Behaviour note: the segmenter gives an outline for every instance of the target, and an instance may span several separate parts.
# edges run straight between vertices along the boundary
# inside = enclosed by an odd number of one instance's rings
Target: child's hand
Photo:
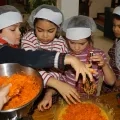
[[[70,55],[66,55],[65,62],[64,60],[65,65],[68,64],[72,66],[76,72],[76,80],[78,80],[79,74],[82,74],[83,79],[83,83],[85,83],[86,79],[86,73],[90,79],[90,81],[93,81],[93,76],[92,75],[84,63],[82,62],[76,57]]]
[[[78,102],[82,102],[80,100],[80,96],[76,90],[75,88],[68,84],[63,82],[60,82],[58,86],[57,85],[57,89],[59,92],[63,97],[68,104],[74,103],[75,104]]]
[[[8,86],[4,86],[0,87],[0,110],[1,110],[3,106],[9,99],[10,98],[6,95],[9,93],[9,90],[11,86],[11,84],[6,85]]]
[[[39,106],[37,106],[39,111],[43,111],[50,108],[52,105],[52,93],[50,94],[51,93],[46,93],[43,99],[38,105]]]
[[[97,62],[98,66],[103,67],[104,67],[106,63],[103,57],[99,54],[96,54],[90,58],[93,62]]]

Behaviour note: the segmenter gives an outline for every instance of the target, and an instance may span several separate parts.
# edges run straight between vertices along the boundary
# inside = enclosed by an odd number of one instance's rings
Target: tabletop
[[[101,99],[99,100],[102,101],[107,104],[109,104],[110,108],[113,108],[115,115],[115,120],[120,120],[120,107],[118,107],[118,103],[116,98],[117,92],[110,92],[112,93],[102,95],[97,98]],[[52,108],[43,112],[38,111],[38,109],[35,109],[35,110],[32,116],[34,120],[55,120],[54,116],[56,115],[54,115],[59,106],[59,104],[57,103],[53,105]]]

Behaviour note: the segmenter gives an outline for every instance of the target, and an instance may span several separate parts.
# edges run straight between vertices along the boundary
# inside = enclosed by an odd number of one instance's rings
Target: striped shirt
[[[71,85],[76,88],[79,93],[81,93],[85,94],[83,88],[82,80],[81,75],[79,78],[77,82],[76,83],[75,76],[75,71],[73,69],[69,69],[65,71],[65,75],[60,75],[61,82],[62,81],[63,81]],[[99,74],[95,75],[97,74],[93,75],[93,76],[95,80],[95,81],[97,85],[100,76],[102,75],[103,77],[103,72],[101,68],[100,69],[96,63],[93,63],[92,66],[92,68],[96,70]],[[86,63],[87,61],[89,52],[90,52],[88,48],[86,48],[82,53],[78,55],[79,54],[75,55],[75,56],[79,58],[82,62]],[[95,54],[99,54],[105,59],[103,60],[107,60],[107,57],[103,51],[99,49],[94,48],[92,49],[94,56]]]
[[[108,52],[110,59],[110,61],[109,62],[111,67],[115,74],[117,79],[120,79],[120,71],[117,67],[115,57],[115,50],[116,46],[115,42],[111,48],[110,48]]]
[[[34,51],[38,49],[43,49],[51,51],[56,51],[62,53],[67,53],[68,51],[67,45],[64,39],[60,36],[59,39],[56,38],[51,42],[47,44],[44,44],[39,41],[35,35],[33,31],[30,31],[24,35],[21,41],[21,48],[25,49],[26,50],[32,50]],[[60,72],[57,72],[53,70],[47,70],[49,71],[43,70],[39,71],[39,72],[41,75],[44,81],[44,84],[45,86],[50,77],[56,77],[54,78],[59,79],[59,76]]]

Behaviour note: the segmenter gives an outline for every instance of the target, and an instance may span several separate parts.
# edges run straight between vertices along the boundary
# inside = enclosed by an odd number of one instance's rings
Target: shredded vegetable
[[[9,77],[5,76],[7,77],[0,77],[0,85],[6,85],[10,83],[12,84],[12,85],[8,94],[9,97],[11,98],[8,103],[4,105],[3,110],[5,110],[19,107],[23,105],[24,105],[30,101],[39,93],[40,85],[38,82],[38,81],[35,80],[35,76],[28,75],[22,74],[13,74],[13,75]]]
[[[59,116],[59,120],[108,120],[107,115],[103,112],[101,108],[100,108],[95,104],[84,102],[86,103],[81,103],[69,105],[68,105],[63,113],[62,111],[62,115]]]

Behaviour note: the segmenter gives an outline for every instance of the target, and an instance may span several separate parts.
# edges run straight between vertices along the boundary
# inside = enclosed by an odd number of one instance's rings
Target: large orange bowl
[[[75,110],[75,109],[80,106],[77,106],[79,103],[76,105],[71,105],[71,108],[70,105],[66,104],[63,99],[60,99],[59,102],[60,105],[59,106],[61,107],[57,108],[57,110],[55,116],[55,120],[70,120],[68,119],[73,120],[75,120],[75,118],[78,114],[79,117],[82,113],[83,115],[83,113],[84,110],[81,111],[83,112],[79,111]],[[94,106],[100,110],[102,112],[99,114],[104,115],[102,116],[106,119],[104,120],[114,120],[114,113],[113,109],[111,109],[108,105],[104,103],[104,104],[97,99],[91,100],[93,99],[89,100],[91,99],[87,100],[85,100],[80,103],[84,109],[84,105],[89,104],[89,105],[93,105],[92,107]],[[66,112],[67,112],[71,113],[67,115],[70,115],[67,117],[65,116]],[[86,111],[88,110],[86,108],[85,112],[86,116],[88,113],[86,113],[90,111]],[[90,118],[85,117],[84,119],[86,120],[90,120]],[[91,115],[92,116],[93,116],[94,110],[94,108],[91,112],[92,112]],[[82,120],[80,119],[84,120],[81,118],[76,118],[78,120]],[[95,117],[91,117],[93,118],[92,120],[94,120],[94,118]],[[72,107],[74,110],[74,111],[72,111]],[[76,112],[76,116],[75,114]],[[65,117],[63,117],[64,115]]]

